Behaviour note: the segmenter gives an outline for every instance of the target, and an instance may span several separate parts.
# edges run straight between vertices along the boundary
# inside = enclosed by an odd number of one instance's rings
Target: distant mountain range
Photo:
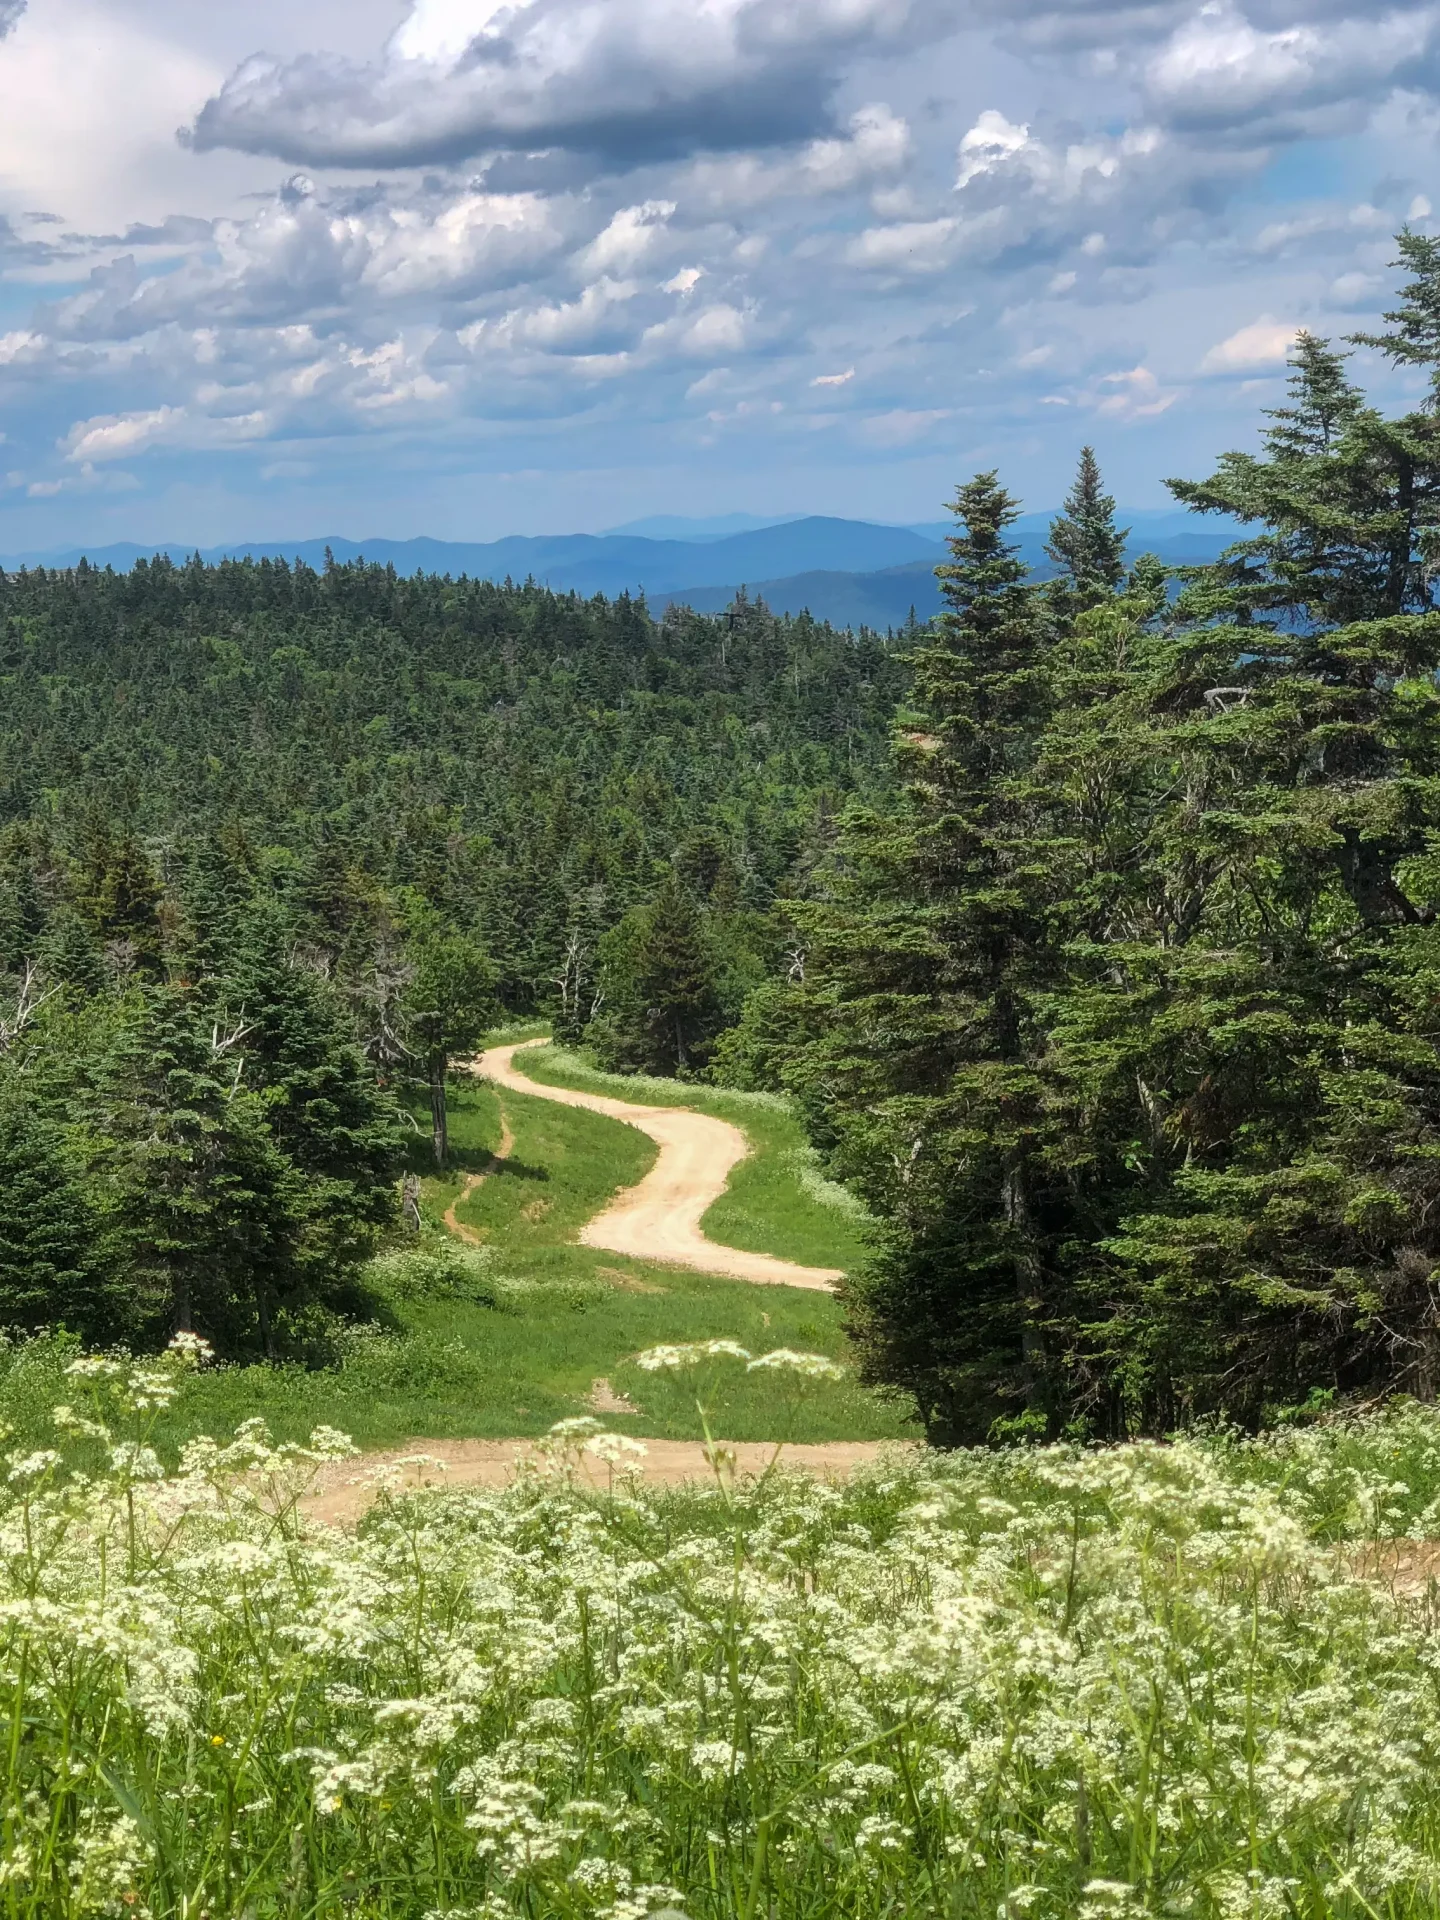
[[[408,575],[421,572],[501,579],[532,579],[559,592],[644,595],[654,608],[686,603],[699,611],[723,610],[742,586],[780,613],[809,612],[838,626],[899,627],[913,611],[923,621],[942,605],[932,568],[945,557],[949,523],[897,526],[820,516],[752,523],[752,516],[733,515],[706,522],[662,515],[599,535],[515,536],[489,543],[375,539],[358,542],[339,537],[293,542],[243,542],[198,550],[206,562],[242,557],[284,559],[322,568],[328,550],[339,563],[362,558]],[[1237,535],[1236,527],[1174,511],[1122,514],[1132,529],[1130,552],[1150,550],[1175,565],[1209,560]],[[122,544],[0,557],[0,565],[69,567],[85,557],[91,565],[126,571],[139,560],[167,554],[179,563],[196,550],[182,543]],[[1014,532],[1024,558],[1041,574],[1053,570],[1043,551],[1052,514],[1023,515]]]

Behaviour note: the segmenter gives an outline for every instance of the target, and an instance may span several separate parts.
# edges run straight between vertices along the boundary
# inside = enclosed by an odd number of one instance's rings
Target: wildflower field
[[[353,1534],[306,1520],[307,1479],[347,1442],[322,1430],[308,1447],[272,1446],[257,1422],[226,1444],[194,1440],[167,1474],[149,1438],[190,1378],[184,1352],[158,1362],[73,1361],[51,1448],[10,1451],[0,1503],[0,1666],[4,1741],[0,1911],[17,1916],[355,1916],[604,1920],[999,1915],[1410,1916],[1440,1911],[1440,1650],[1425,1542],[1440,1530],[1440,1419],[1418,1406],[1250,1442],[1223,1433],[1172,1445],[925,1455],[900,1451],[876,1470],[834,1486],[784,1472],[736,1483],[718,1450],[711,1482],[680,1492],[647,1492],[639,1443],[580,1418],[552,1436],[549,1462],[502,1491],[385,1496]],[[646,1363],[699,1387],[756,1362],[722,1342],[655,1351]],[[823,1394],[831,1362],[775,1353],[762,1368],[800,1394]],[[608,1492],[587,1492],[569,1468],[582,1449],[613,1466]]]

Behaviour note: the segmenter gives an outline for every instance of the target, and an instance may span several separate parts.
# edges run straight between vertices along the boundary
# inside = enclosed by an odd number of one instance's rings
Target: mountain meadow
[[[1299,335],[1285,399],[1207,478],[1167,483],[1219,556],[1176,563],[1137,550],[1088,447],[1035,566],[1019,504],[989,470],[957,486],[932,619],[845,628],[737,592],[720,611],[342,560],[151,558],[0,573],[0,1908],[10,1920],[891,1920],[1189,1915],[1199,1920],[1416,1920],[1440,1911],[1440,1707],[1434,1681],[1440,1495],[1440,242],[1404,232],[1398,302],[1371,346],[1408,374],[1414,406],[1387,415],[1355,383],[1345,345]]]

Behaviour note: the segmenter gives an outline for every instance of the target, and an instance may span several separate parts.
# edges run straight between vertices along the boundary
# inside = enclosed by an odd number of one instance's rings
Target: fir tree
[[[1289,405],[1267,410],[1265,416],[1271,423],[1263,435],[1267,448],[1275,462],[1298,462],[1332,454],[1346,431],[1355,425],[1363,410],[1364,397],[1345,374],[1345,356],[1335,351],[1327,341],[1302,329],[1289,355]]]
[[[100,1219],[64,1155],[60,1130],[39,1118],[19,1086],[10,1086],[0,1097],[0,1328],[64,1327],[96,1344],[129,1333],[121,1291],[107,1277],[100,1249]]]
[[[648,905],[635,911],[601,943],[604,1006],[589,1034],[606,1063],[622,1070],[668,1075],[703,1065],[722,1022],[716,982],[716,968],[702,916],[690,892],[672,870]]]
[[[399,1112],[378,1087],[334,989],[294,960],[294,934],[285,912],[272,903],[260,903],[233,926],[233,948],[218,985],[222,1027],[238,1031],[245,1086],[262,1097],[269,1133],[303,1177],[308,1222],[304,1262],[318,1292],[338,1291],[379,1230],[395,1218],[401,1135]]]
[[[1395,237],[1400,258],[1392,264],[1408,271],[1411,277],[1401,289],[1401,305],[1382,316],[1390,325],[1386,331],[1376,334],[1361,332],[1350,337],[1353,343],[1378,349],[1395,364],[1425,369],[1430,380],[1432,411],[1440,407],[1440,240],[1405,228]]]
[[[919,721],[900,736],[905,798],[896,814],[853,813],[843,828],[826,900],[792,908],[807,940],[805,993],[821,1037],[802,1048],[788,1077],[811,1111],[828,1103],[836,1132],[835,1163],[887,1222],[883,1250],[869,1278],[850,1284],[850,1313],[870,1377],[907,1387],[935,1439],[974,1437],[1013,1419],[1044,1432],[1060,1417],[1057,1378],[1068,1305],[1067,1246],[1078,1237],[1074,1206],[1058,1173],[1041,1066],[1057,958],[1048,926],[1056,863],[1043,844],[1045,799],[1032,780],[1034,756],[1050,709],[1049,620],[1007,533],[1019,510],[989,472],[959,489],[950,562],[937,570],[950,606],[913,660]]]
[[[1101,602],[1119,589],[1125,574],[1124,549],[1129,530],[1115,527],[1115,500],[1103,491],[1099,467],[1093,449],[1087,445],[1081,451],[1075,482],[1065,500],[1062,513],[1051,523],[1046,553],[1065,570],[1067,593],[1078,610]]]
[[[274,1354],[276,1313],[298,1292],[298,1256],[306,1223],[305,1182],[269,1134],[262,1096],[245,1089],[237,1035],[208,1022],[187,993],[160,987],[147,993],[135,1018],[118,1033],[98,1075],[96,1127],[100,1141],[97,1169],[111,1187],[113,1218],[125,1244],[135,1323],[160,1339],[177,1330],[199,1330],[223,1350],[241,1350],[252,1341]]]

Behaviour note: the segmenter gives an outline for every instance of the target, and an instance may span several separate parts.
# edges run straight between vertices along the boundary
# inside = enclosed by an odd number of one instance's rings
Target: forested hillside
[[[668,1068],[694,1061],[784,951],[776,894],[803,888],[845,795],[888,780],[883,742],[904,672],[889,645],[740,605],[717,620],[512,586],[261,563],[19,573],[0,582],[0,967],[8,982],[0,1012],[0,1320],[146,1338],[196,1321],[230,1350],[303,1351],[312,1308],[344,1304],[353,1269],[398,1207],[399,1095],[430,1082],[437,1155],[445,1155],[445,1068],[498,1015],[540,1011],[574,1032],[604,1006],[603,953],[632,956],[644,1005],[615,1038],[616,1055]]]

